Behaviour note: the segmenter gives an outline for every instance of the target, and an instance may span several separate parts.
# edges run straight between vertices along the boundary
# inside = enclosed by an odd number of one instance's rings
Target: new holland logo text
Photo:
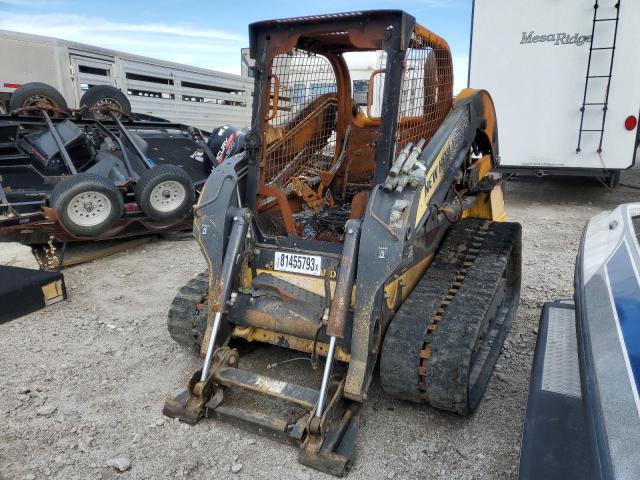
[[[580,46],[591,41],[591,36],[589,35],[573,34],[561,32],[549,34],[537,34],[533,31],[528,32],[522,32],[522,36],[520,44],[543,43],[552,43],[555,45],[573,45]]]

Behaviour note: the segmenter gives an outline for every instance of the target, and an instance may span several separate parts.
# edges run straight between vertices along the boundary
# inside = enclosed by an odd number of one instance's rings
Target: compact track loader
[[[165,403],[164,414],[192,424],[207,416],[235,423],[300,447],[300,462],[337,476],[345,474],[353,462],[359,413],[378,362],[382,388],[391,395],[466,415],[473,411],[481,399],[519,301],[521,225],[505,222],[500,177],[491,171],[499,160],[496,118],[491,98],[486,91],[465,89],[453,99],[451,54],[446,42],[401,11],[368,11],[257,22],[250,26],[251,57],[254,61],[255,89],[252,126],[246,137],[246,151],[228,158],[211,173],[195,209],[194,232],[208,263],[208,273],[195,278],[178,293],[169,313],[169,330],[176,341],[197,347],[205,361],[181,395]],[[283,350],[311,361],[301,378],[283,377],[266,361],[281,360]],[[273,356],[249,363],[243,350],[247,342],[271,343]]]

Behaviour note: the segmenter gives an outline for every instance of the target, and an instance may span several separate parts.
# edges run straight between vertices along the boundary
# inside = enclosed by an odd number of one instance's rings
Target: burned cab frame
[[[176,341],[198,349],[204,359],[202,368],[193,374],[186,391],[165,403],[164,414],[192,423],[209,416],[244,426],[300,448],[299,462],[335,475],[345,475],[354,461],[359,416],[378,360],[383,388],[391,395],[466,415],[474,410],[481,399],[518,302],[520,275],[520,225],[500,222],[505,218],[499,178],[491,172],[498,153],[496,118],[490,96],[485,91],[465,90],[453,101],[451,55],[446,41],[420,25],[409,14],[395,9],[264,21],[249,25],[251,56],[256,62],[252,128],[245,138],[245,153],[228,158],[210,175],[195,209],[194,232],[208,264],[208,281],[195,280],[180,291],[169,314],[169,331]],[[325,356],[322,377],[303,385],[240,367],[240,351],[229,344],[230,340],[271,344],[308,355],[312,363]],[[370,78],[366,106],[353,101],[350,63],[356,55],[368,55],[378,63]]]

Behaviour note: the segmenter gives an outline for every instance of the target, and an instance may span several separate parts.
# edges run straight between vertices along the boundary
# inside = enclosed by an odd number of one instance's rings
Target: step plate
[[[559,308],[551,304],[548,308],[548,326],[542,378],[542,390],[565,395],[581,399],[581,388],[579,370],[575,322],[575,316],[573,308]]]
[[[575,480],[594,477],[588,447],[588,436],[582,399],[578,363],[576,340],[575,313],[573,305],[565,302],[552,302],[543,306],[532,369],[528,401],[524,424],[519,470],[519,480]]]

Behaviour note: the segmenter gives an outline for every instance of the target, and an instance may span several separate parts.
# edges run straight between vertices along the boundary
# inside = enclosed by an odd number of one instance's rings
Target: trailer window
[[[336,92],[336,83],[315,83],[311,85],[311,96],[315,97],[329,93]]]
[[[174,94],[162,92],[143,90],[132,89],[128,89],[127,93],[131,96],[139,96],[151,98],[166,99],[173,99],[175,98]]]
[[[237,89],[211,85],[186,81],[181,81],[180,85],[185,88],[189,88],[220,92],[222,93],[239,94],[243,94],[245,91]]]
[[[104,69],[83,65],[79,65],[79,72],[94,75],[103,76],[107,76],[107,78],[110,74],[110,73],[108,69]]]
[[[161,84],[168,85],[174,85],[173,79],[168,78],[158,77],[127,72],[125,77],[129,80],[132,80],[146,82]]]
[[[246,102],[238,101],[232,101],[230,100],[213,98],[197,96],[187,95],[183,95],[181,100],[188,102],[193,102],[213,104],[232,106],[246,107]]]
[[[80,86],[80,90],[84,92],[95,86],[100,85],[105,85],[103,84],[95,84],[81,83]]]
[[[345,52],[343,56],[347,64],[352,82],[352,100],[360,107],[362,112],[376,119],[380,117],[382,100],[384,91],[384,83],[387,54],[384,50],[374,50],[376,51]],[[371,98],[368,97],[371,92]]]

